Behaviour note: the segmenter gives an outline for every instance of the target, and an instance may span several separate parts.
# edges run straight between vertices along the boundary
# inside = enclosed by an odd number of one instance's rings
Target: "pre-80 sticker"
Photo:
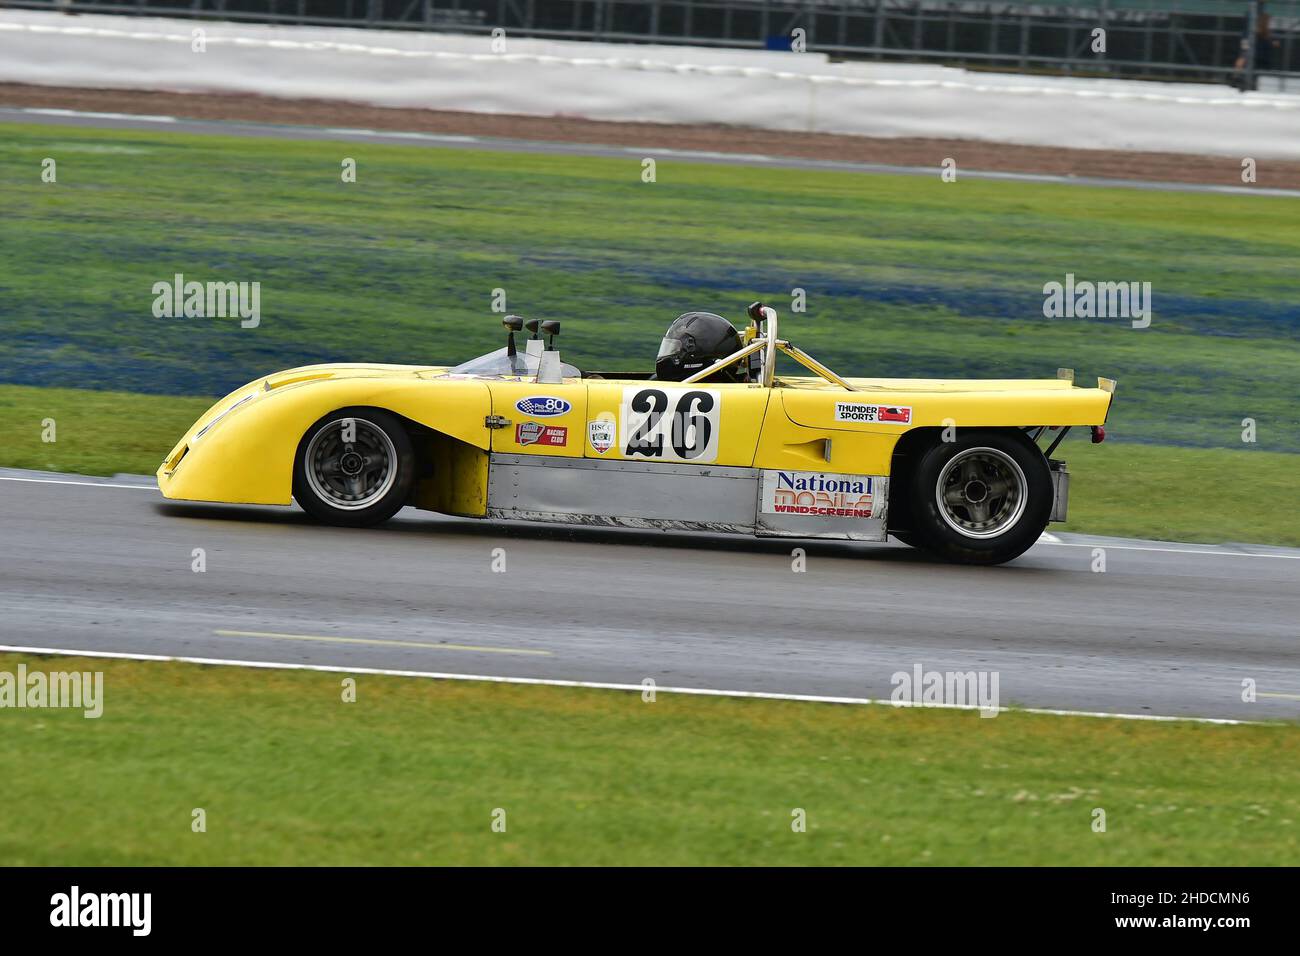
[[[552,417],[566,414],[572,407],[570,403],[564,399],[552,396],[530,396],[518,400],[515,404],[516,409],[521,413],[535,417]]]
[[[706,464],[717,459],[722,394],[719,390],[631,387],[624,389],[620,418],[624,457]]]

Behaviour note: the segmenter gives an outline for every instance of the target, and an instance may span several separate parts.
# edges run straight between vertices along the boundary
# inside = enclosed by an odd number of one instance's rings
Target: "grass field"
[[[95,670],[104,672],[104,713],[98,720],[67,710],[0,710],[0,860],[16,865],[487,864],[1051,864],[1286,865],[1300,855],[1300,738],[1291,727],[1198,725],[1002,713],[991,720],[959,712],[682,697],[662,693],[650,704],[637,694],[376,677],[358,678],[355,703],[342,702],[342,675],[0,655],[0,669]],[[206,811],[206,833],[191,832],[193,809]],[[806,833],[791,830],[796,808],[806,813]],[[1105,810],[1106,833],[1092,831],[1096,808]],[[496,809],[505,810],[505,833],[491,830]]]
[[[494,289],[505,289],[509,310],[565,320],[564,357],[582,366],[649,367],[664,328],[678,311],[708,307],[738,319],[746,302],[761,297],[782,307],[796,288],[806,290],[807,313],[787,313],[783,328],[796,342],[847,374],[1051,377],[1058,364],[1121,382],[1104,450],[1072,449],[1071,466],[1081,478],[1072,526],[1089,531],[1209,540],[1300,541],[1300,491],[1288,478],[1300,449],[1300,303],[1293,276],[1300,250],[1300,207],[1292,200],[761,169],[659,162],[656,183],[643,183],[639,159],[616,160],[7,125],[0,147],[0,322],[0,384],[105,391],[100,397],[3,389],[6,441],[0,463],[105,471],[150,471],[206,401],[271,370],[320,361],[456,362],[500,344],[499,316],[490,311]],[[1042,287],[1068,273],[1083,279],[1152,282],[1152,327],[1137,330],[1125,319],[1046,319]],[[247,330],[234,319],[155,319],[152,286],[180,272],[190,279],[261,282],[262,322]],[[59,420],[61,449],[32,447],[32,416]],[[73,439],[53,409],[79,421],[100,440]],[[357,160],[357,183],[340,182],[342,158]],[[1241,443],[1243,418],[1257,422],[1258,444]],[[41,162],[56,159],[58,183],[41,182]],[[178,397],[164,402],[109,392]]]

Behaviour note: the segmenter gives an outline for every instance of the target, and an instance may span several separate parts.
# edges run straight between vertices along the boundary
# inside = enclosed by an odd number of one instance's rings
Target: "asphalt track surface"
[[[1300,550],[1182,545],[1061,535],[1002,568],[971,568],[939,564],[903,546],[607,530],[448,518],[408,509],[382,528],[359,530],[318,527],[299,510],[167,502],[147,478],[103,479],[0,470],[0,645],[447,674],[626,684],[813,696],[889,699],[899,671],[997,671],[1002,705],[1109,713],[1267,720],[1300,718]],[[793,571],[793,547],[806,549],[806,571]],[[1244,679],[1256,681],[1258,700],[1242,701]],[[1096,547],[1105,548],[1105,572],[1094,571]],[[192,569],[197,548],[204,551],[206,571]]]
[[[188,119],[175,117],[38,108],[0,107],[0,122],[11,122],[111,129],[164,131],[177,133],[466,149],[521,153],[612,158],[645,157],[715,165],[754,166],[779,169],[938,177],[939,168],[836,161],[754,154],[665,149],[458,135]],[[961,178],[1163,191],[1300,198],[1300,190],[1246,186],[1236,186],[970,170],[962,170]]]

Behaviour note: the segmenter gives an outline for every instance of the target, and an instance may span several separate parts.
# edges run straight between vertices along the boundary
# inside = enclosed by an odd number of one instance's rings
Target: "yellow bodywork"
[[[388,410],[422,427],[416,441],[428,444],[434,471],[418,480],[414,503],[425,509],[465,515],[484,515],[490,452],[682,463],[666,440],[663,454],[627,453],[629,398],[653,390],[693,408],[713,407],[715,434],[707,453],[691,463],[850,474],[888,476],[896,443],[911,429],[954,427],[1091,426],[1105,423],[1114,387],[1078,388],[1066,379],[980,381],[849,379],[853,392],[820,378],[778,377],[773,388],[739,384],[685,384],[634,379],[570,379],[547,385],[525,380],[450,375],[444,367],[355,364],[313,366],[282,372],[250,383],[213,405],[176,444],[157,473],[160,489],[167,498],[236,503],[290,504],[294,461],[301,438],[320,418],[340,408],[371,407]],[[837,402],[907,411],[907,422],[858,422],[837,418]],[[537,418],[521,413],[515,403],[533,396],[562,398],[571,407],[561,414]],[[547,432],[563,445],[522,441],[518,426],[526,421],[560,431]],[[601,451],[591,441],[596,433],[615,438]]]

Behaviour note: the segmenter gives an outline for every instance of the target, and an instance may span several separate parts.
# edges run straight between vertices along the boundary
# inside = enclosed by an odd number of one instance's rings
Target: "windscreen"
[[[519,377],[533,377],[537,375],[540,361],[540,353],[529,354],[521,348],[514,356],[509,356],[506,346],[461,364],[449,370],[447,374],[494,378]],[[581,373],[576,367],[561,363],[561,373],[564,378],[581,377]]]

